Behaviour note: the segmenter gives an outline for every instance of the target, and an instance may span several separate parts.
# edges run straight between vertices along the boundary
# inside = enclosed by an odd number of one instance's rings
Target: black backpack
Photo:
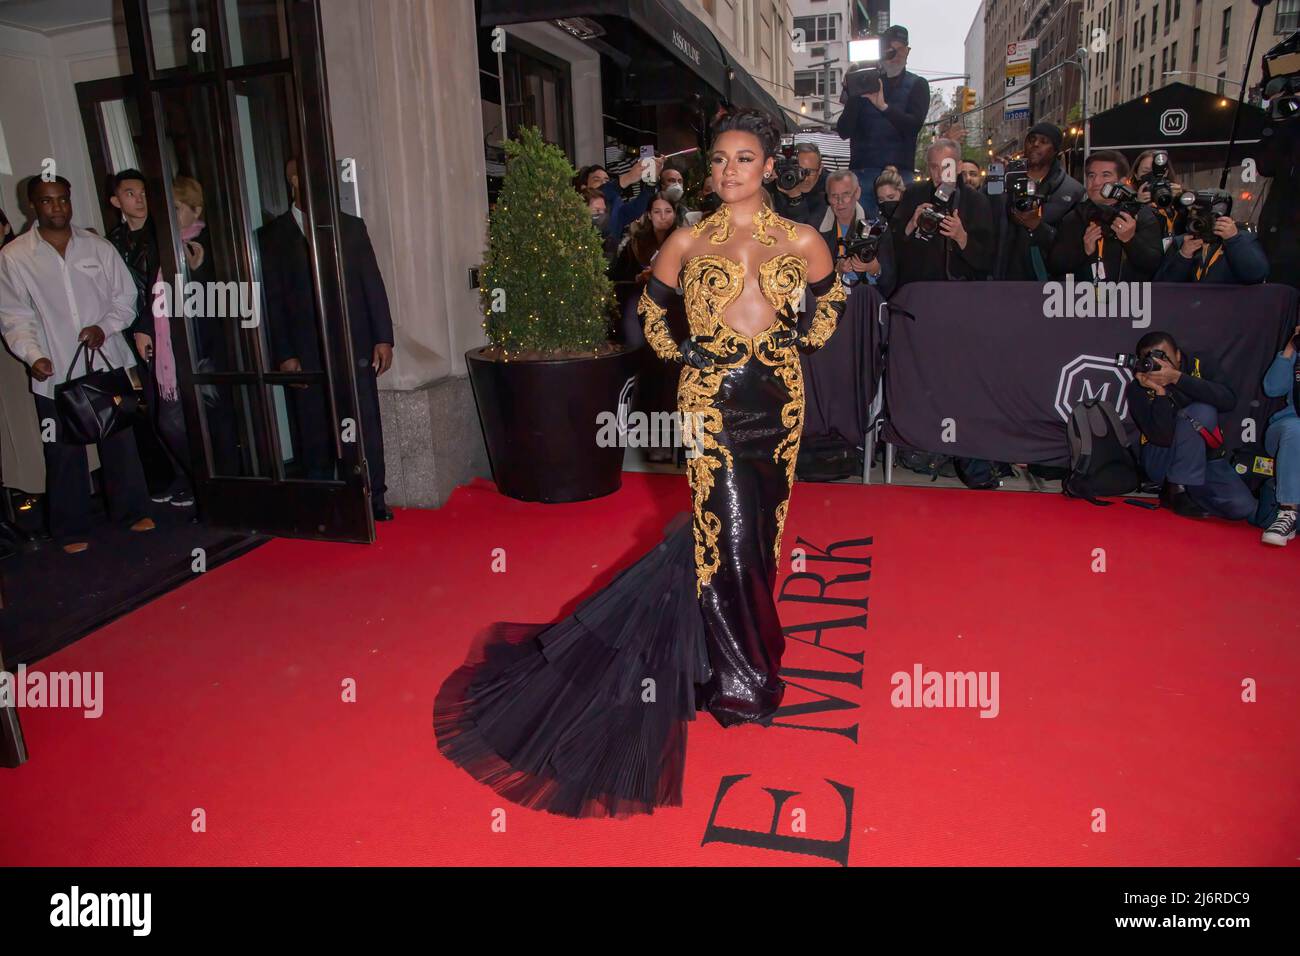
[[[1115,496],[1133,493],[1141,486],[1137,461],[1122,421],[1113,406],[1102,400],[1090,398],[1075,404],[1066,428],[1070,454],[1070,471],[1061,484],[1065,496],[1081,498],[1099,506],[1112,503],[1096,500],[1104,496]]]

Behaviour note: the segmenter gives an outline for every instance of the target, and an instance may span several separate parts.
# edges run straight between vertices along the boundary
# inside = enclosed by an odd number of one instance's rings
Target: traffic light
[[[973,88],[967,87],[960,87],[960,108],[963,113],[973,111],[976,106],[976,92]]]

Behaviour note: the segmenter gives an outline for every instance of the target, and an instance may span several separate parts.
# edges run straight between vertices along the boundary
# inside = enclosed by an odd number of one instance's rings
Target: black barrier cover
[[[909,284],[897,293],[889,303],[916,316],[914,322],[891,309],[890,344],[886,367],[887,439],[931,452],[1017,463],[1068,464],[1065,424],[1073,404],[1087,397],[1103,398],[1115,405],[1134,431],[1122,391],[1130,376],[1113,365],[1116,353],[1131,353],[1139,337],[1155,329],[1172,333],[1183,352],[1216,357],[1238,399],[1237,408],[1219,419],[1228,449],[1244,448],[1242,419],[1254,418],[1256,443],[1262,441],[1268,417],[1282,402],[1264,397],[1261,377],[1297,323],[1297,291],[1288,287],[1147,283],[1129,303],[1126,317],[1077,317],[1079,297],[1090,293],[1082,284],[1014,282]],[[1048,317],[1049,291],[1055,285],[1055,303],[1070,311],[1059,317]],[[1146,318],[1133,318],[1135,304],[1145,308]],[[1102,302],[1113,313],[1114,299]]]
[[[867,429],[869,405],[878,385],[880,370],[877,347],[880,307],[885,300],[870,283],[858,283],[849,294],[845,310],[832,336],[821,349],[801,356],[805,389],[805,416],[803,436],[829,435],[836,432],[856,447],[863,447]],[[811,316],[810,308],[805,308],[805,320]],[[811,294],[807,305],[816,308]]]

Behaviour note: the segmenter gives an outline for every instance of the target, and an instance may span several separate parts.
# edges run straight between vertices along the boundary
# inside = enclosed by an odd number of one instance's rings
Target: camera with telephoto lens
[[[1161,151],[1154,154],[1150,171],[1143,181],[1149,190],[1151,204],[1161,209],[1166,210],[1172,207],[1175,202],[1173,186],[1169,179],[1169,159],[1167,153]]]
[[[1014,160],[1007,164],[1004,181],[1004,189],[1013,208],[1020,212],[1030,212],[1042,205],[1043,197],[1038,193],[1039,183],[1028,175],[1026,162],[1022,160]]]
[[[1089,212],[1089,223],[1098,223],[1102,225],[1107,236],[1114,237],[1112,225],[1119,213],[1125,213],[1136,218],[1142,205],[1135,191],[1122,182],[1108,182],[1101,188],[1101,194],[1104,198],[1114,200],[1112,205],[1093,203]]]
[[[797,187],[812,171],[800,166],[795,148],[792,141],[788,142],[783,141],[780,150],[780,154],[776,159],[774,169],[776,186],[780,189],[789,191]]]
[[[1216,189],[1204,189],[1193,192],[1185,192],[1180,200],[1187,209],[1186,229],[1188,234],[1194,235],[1207,243],[1216,240],[1214,232],[1217,219],[1221,216],[1229,216],[1232,208],[1232,197],[1228,192]]]
[[[1157,358],[1163,360],[1171,365],[1173,364],[1164,351],[1158,348],[1153,348],[1147,352],[1145,356],[1139,356],[1135,354],[1117,354],[1115,358],[1115,365],[1120,368],[1124,368],[1133,373],[1149,373],[1159,370]]]
[[[877,258],[880,241],[886,229],[886,222],[882,219],[867,221],[859,221],[853,234],[845,239],[843,249],[843,258],[857,258],[864,262],[870,262]]]
[[[935,188],[932,208],[922,210],[918,217],[915,233],[915,237],[923,241],[929,241],[937,235],[944,218],[951,212],[953,201],[956,191],[956,185],[952,183],[942,183]]]

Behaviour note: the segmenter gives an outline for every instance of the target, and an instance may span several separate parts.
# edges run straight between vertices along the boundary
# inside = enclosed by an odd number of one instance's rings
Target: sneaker
[[[1297,514],[1296,509],[1279,509],[1277,516],[1269,527],[1263,534],[1261,539],[1262,543],[1278,546],[1285,546],[1287,542],[1296,536]]]
[[[192,493],[188,490],[181,490],[170,496],[170,504],[175,507],[190,507],[194,505],[194,498]]]
[[[159,503],[165,503],[171,501],[173,494],[170,490],[164,490],[150,495],[150,497],[152,502]]]

